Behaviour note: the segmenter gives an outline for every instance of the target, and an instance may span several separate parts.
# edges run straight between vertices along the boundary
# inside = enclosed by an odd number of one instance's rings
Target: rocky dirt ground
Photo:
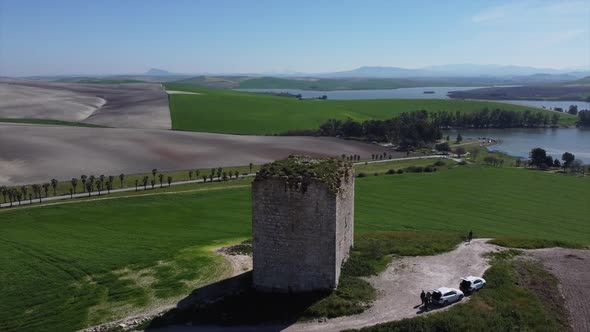
[[[286,329],[286,331],[338,331],[346,329],[353,329],[405,318],[410,318],[444,309],[433,310],[426,312],[420,308],[420,292],[442,287],[458,288],[461,277],[472,275],[481,277],[489,265],[483,254],[500,250],[500,247],[487,243],[487,239],[477,239],[468,244],[464,243],[457,247],[454,251],[434,256],[405,257],[393,261],[385,271],[379,275],[368,279],[379,292],[378,298],[370,309],[358,315],[331,319],[324,322],[297,324]]]
[[[585,332],[590,331],[590,287],[589,283],[590,279],[590,250],[581,250],[557,248],[530,250],[528,254],[541,262],[545,268],[559,280],[560,286],[560,290],[565,300],[565,304],[570,317],[570,321],[573,331],[578,332]]]
[[[461,244],[454,251],[434,256],[405,257],[395,260],[383,273],[367,280],[380,292],[378,298],[370,309],[358,315],[295,324],[290,326],[276,325],[248,326],[237,326],[233,327],[223,326],[174,326],[154,330],[158,331],[312,331],[338,331],[363,327],[400,319],[413,317],[443,310],[450,307],[425,312],[420,307],[420,300],[419,295],[422,289],[427,290],[444,286],[458,288],[460,278],[469,275],[481,276],[489,266],[484,254],[500,250],[502,248],[487,243],[487,239],[478,239],[469,244]]]

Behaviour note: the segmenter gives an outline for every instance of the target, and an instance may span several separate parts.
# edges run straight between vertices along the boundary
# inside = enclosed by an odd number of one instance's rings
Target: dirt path
[[[275,325],[245,326],[230,327],[226,326],[172,326],[154,331],[274,331],[278,330],[289,331],[340,331],[346,329],[360,328],[386,322],[419,316],[426,313],[421,311],[419,307],[420,302],[419,295],[422,289],[427,290],[444,286],[456,288],[461,277],[468,275],[482,276],[489,265],[483,254],[490,252],[501,250],[498,246],[486,243],[490,239],[476,239],[470,245],[464,244],[459,245],[454,251],[434,256],[406,257],[396,260],[380,275],[368,279],[379,292],[378,298],[370,309],[363,313],[356,315],[331,319],[321,322],[298,323],[287,327]]]
[[[379,291],[379,297],[370,309],[361,314],[357,315],[333,319],[320,323],[297,324],[286,329],[288,331],[339,331],[345,329],[360,328],[390,321],[415,317],[424,313],[416,306],[420,304],[419,293],[423,290],[428,290],[444,286],[457,288],[461,277],[469,275],[482,276],[489,265],[483,254],[494,251],[501,250],[496,246],[485,242],[489,239],[476,239],[470,245],[462,244],[454,251],[435,256],[405,257],[395,261],[380,275],[369,279],[370,283]]]
[[[549,272],[553,274],[560,282],[560,290],[565,299],[566,308],[570,316],[570,324],[574,332],[581,332],[590,331],[590,303],[588,300],[590,297],[590,287],[588,283],[590,280],[590,250],[581,250],[557,248],[550,248],[528,251],[529,255],[539,260]]]

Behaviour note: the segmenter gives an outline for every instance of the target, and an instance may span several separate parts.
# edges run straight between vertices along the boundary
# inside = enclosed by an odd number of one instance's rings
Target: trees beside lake
[[[543,149],[538,147],[531,150],[529,154],[529,165],[544,170],[552,168],[563,168],[563,172],[568,171],[571,173],[582,173],[584,176],[588,167],[589,166],[585,166],[581,160],[575,158],[575,155],[569,152],[565,152],[561,157],[562,162],[557,158],[553,159],[553,157],[547,154],[547,152]]]
[[[433,142],[441,138],[441,129],[458,128],[478,129],[483,128],[526,128],[556,125],[559,121],[560,114],[556,113],[552,115],[547,112],[539,112],[526,110],[521,112],[498,109],[492,110],[486,108],[475,112],[453,112],[447,111],[429,112],[424,110],[413,112],[406,112],[386,120],[367,120],[363,122],[359,122],[350,118],[346,120],[331,119],[321,124],[318,130],[314,131],[307,130],[298,133],[304,135],[334,136],[364,138],[373,141],[389,142],[401,145],[422,146]],[[463,137],[457,136],[457,142],[461,141]]]
[[[582,127],[586,127],[590,126],[590,110],[583,110],[578,112],[578,120],[577,125]]]

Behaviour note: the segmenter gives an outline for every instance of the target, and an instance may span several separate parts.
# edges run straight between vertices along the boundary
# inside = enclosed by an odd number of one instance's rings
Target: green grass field
[[[0,212],[0,260],[2,264],[0,277],[3,287],[0,297],[0,331],[37,330],[67,331],[81,328],[128,312],[131,306],[140,307],[185,294],[205,283],[224,275],[223,265],[219,265],[221,259],[209,252],[209,246],[216,246],[228,241],[248,237],[250,232],[249,202],[246,188],[210,192],[198,192],[185,194],[148,196],[115,200],[99,201]]]
[[[0,331],[34,330],[73,330],[124,315],[136,309],[180,298],[199,286],[225,275],[227,267],[221,264],[221,259],[210,252],[211,247],[241,240],[250,236],[250,190],[247,186],[230,189],[133,197],[0,211],[0,282],[4,286],[0,296]],[[474,166],[458,166],[443,172],[412,174],[383,175],[356,179],[356,233],[394,230],[465,233],[472,229],[476,236],[506,236],[564,241],[590,246],[590,228],[586,220],[590,210],[587,200],[590,190],[588,179],[543,173],[535,171]]]
[[[172,128],[179,130],[242,134],[276,134],[292,130],[316,129],[328,119],[344,119],[351,118],[358,121],[373,119],[386,119],[402,112],[421,110],[436,111],[460,111],[465,112],[478,111],[486,107],[493,109],[498,108],[517,111],[529,110],[543,112],[547,111],[522,106],[480,101],[422,99],[418,100],[411,99],[403,100],[397,99],[369,100],[298,100],[294,98],[280,97],[262,94],[244,93],[228,90],[207,89],[197,85],[166,83],[166,89],[199,92],[200,95],[184,95],[180,94],[170,95],[170,101]],[[574,125],[577,117],[562,114],[560,120],[563,125]]]
[[[358,231],[392,230],[410,230],[456,232],[466,233],[471,229],[477,237],[507,236],[522,238],[556,240],[586,245],[590,245],[590,227],[588,223],[590,186],[590,179],[551,174],[523,169],[474,166],[463,166],[442,172],[430,173],[390,175],[363,178],[356,182],[356,225]]]

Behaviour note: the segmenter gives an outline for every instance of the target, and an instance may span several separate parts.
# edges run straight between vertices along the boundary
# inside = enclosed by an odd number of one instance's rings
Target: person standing
[[[472,230],[470,230],[468,236],[468,243],[470,244],[472,240],[473,236],[473,234]]]
[[[428,310],[429,305],[430,305],[432,300],[432,296],[431,292],[427,292],[426,295],[426,305],[425,305]]]
[[[420,295],[421,301],[421,305],[424,306],[426,305],[426,295],[423,289]]]

